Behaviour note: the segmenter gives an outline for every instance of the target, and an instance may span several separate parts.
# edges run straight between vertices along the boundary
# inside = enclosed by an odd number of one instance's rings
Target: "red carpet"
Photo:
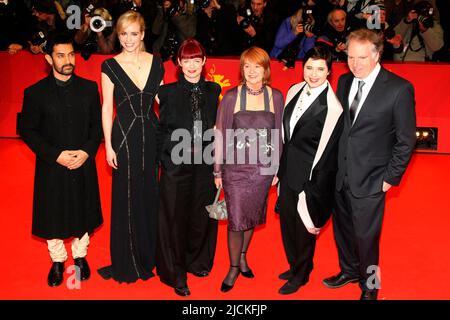
[[[34,156],[21,140],[0,139],[0,228],[1,276],[0,299],[152,299],[163,300],[182,299],[173,293],[172,289],[160,283],[157,277],[129,285],[102,280],[94,270],[109,263],[109,226],[111,174],[104,160],[104,150],[102,145],[97,157],[97,162],[105,223],[92,237],[88,258],[93,273],[90,280],[82,283],[80,289],[70,289],[64,284],[57,288],[49,288],[45,281],[51,264],[45,242],[31,236],[31,221],[34,166]],[[381,270],[382,286],[378,299],[450,299],[450,249],[450,197],[447,186],[450,182],[450,156],[433,154],[415,154],[401,186],[389,192],[381,242]],[[322,279],[338,271],[337,255],[330,223],[323,231],[318,241],[315,259],[315,268],[311,275],[309,283],[295,294],[286,297],[276,293],[283,282],[276,276],[287,268],[281,241],[278,217],[272,212],[276,194],[271,192],[267,224],[256,231],[248,255],[249,263],[256,275],[255,279],[238,278],[234,289],[225,295],[218,290],[228,268],[226,242],[226,224],[220,224],[215,267],[208,278],[188,277],[192,294],[189,299],[244,299],[249,300],[302,299],[358,299],[360,292],[356,283],[340,289],[327,289],[321,283]],[[65,266],[71,265],[70,257]]]

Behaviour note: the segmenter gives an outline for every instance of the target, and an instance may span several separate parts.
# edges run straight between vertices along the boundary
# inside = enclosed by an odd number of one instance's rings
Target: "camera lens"
[[[106,25],[106,23],[104,19],[102,17],[98,16],[94,16],[91,20],[90,25],[91,30],[95,32],[101,32],[105,29]]]
[[[202,0],[200,3],[200,7],[201,9],[205,9],[208,8],[211,2],[211,0]]]

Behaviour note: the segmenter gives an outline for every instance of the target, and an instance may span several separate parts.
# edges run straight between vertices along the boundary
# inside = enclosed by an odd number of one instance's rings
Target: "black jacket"
[[[78,237],[87,232],[91,232],[103,222],[102,218],[95,158],[102,136],[100,99],[96,83],[73,75],[67,93],[65,102],[60,99],[55,78],[51,75],[24,90],[23,106],[19,126],[19,133],[24,141],[36,155],[36,163],[33,208],[33,221],[32,234],[47,239],[65,239],[73,236]],[[70,170],[63,166],[59,165],[56,161],[63,150],[84,150],[89,156],[85,163],[79,168],[75,170]]]
[[[180,79],[176,82],[164,85],[159,88],[160,112],[160,120],[158,132],[158,154],[162,165],[165,169],[169,169],[175,166],[171,159],[171,151],[180,141],[171,141],[172,133],[177,129],[185,129],[191,133],[193,122],[192,110],[186,86],[190,86],[181,74]],[[221,87],[217,83],[206,81],[201,78],[200,83],[201,90],[203,94],[202,113],[202,122],[203,132],[214,127],[217,112],[218,100],[221,91]],[[206,145],[213,141],[205,141]]]
[[[381,192],[383,180],[392,185],[398,185],[406,169],[416,142],[416,123],[414,93],[414,89],[410,82],[386,70],[382,67],[353,125],[350,124],[348,96],[354,76],[350,73],[344,74],[339,78],[337,95],[344,109],[344,128],[339,142],[338,171],[336,182],[336,189],[341,191],[345,175],[347,175],[350,190],[355,197],[365,197]]]
[[[338,119],[322,155],[311,173],[311,169],[318,149],[328,110],[327,105],[327,89],[325,89],[300,118],[297,123],[290,138],[290,121],[293,111],[301,92],[301,90],[296,94],[286,106],[283,117],[283,122],[285,142],[283,147],[283,151],[280,163],[280,167],[277,175],[282,183],[286,183],[290,189],[299,194],[303,191],[305,192],[307,206],[312,220],[316,227],[321,227],[325,224],[329,217],[331,212],[333,202],[335,179],[337,168],[337,150],[339,137],[342,130],[342,114]]]

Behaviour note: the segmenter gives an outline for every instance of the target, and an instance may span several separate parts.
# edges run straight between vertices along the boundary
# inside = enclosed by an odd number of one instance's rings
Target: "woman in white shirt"
[[[304,82],[293,85],[289,90],[286,99],[286,105],[283,116],[283,151],[277,176],[280,180],[279,199],[280,220],[283,244],[289,265],[289,269],[278,276],[281,280],[288,280],[279,290],[279,294],[290,294],[296,292],[300,286],[305,285],[313,268],[313,258],[316,240],[321,228],[327,221],[330,215],[334,191],[334,183],[337,167],[337,144],[342,127],[341,120],[342,108],[326,77],[330,74],[332,60],[331,54],[326,47],[314,47],[306,53],[303,62],[303,72]]]

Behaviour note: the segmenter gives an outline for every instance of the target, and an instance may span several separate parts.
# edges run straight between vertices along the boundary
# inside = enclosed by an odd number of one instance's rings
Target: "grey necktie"
[[[363,81],[359,81],[358,84],[358,90],[356,95],[351,105],[349,110],[350,114],[350,119],[352,124],[353,124],[358,106],[362,96],[362,87],[363,87],[365,83]]]

